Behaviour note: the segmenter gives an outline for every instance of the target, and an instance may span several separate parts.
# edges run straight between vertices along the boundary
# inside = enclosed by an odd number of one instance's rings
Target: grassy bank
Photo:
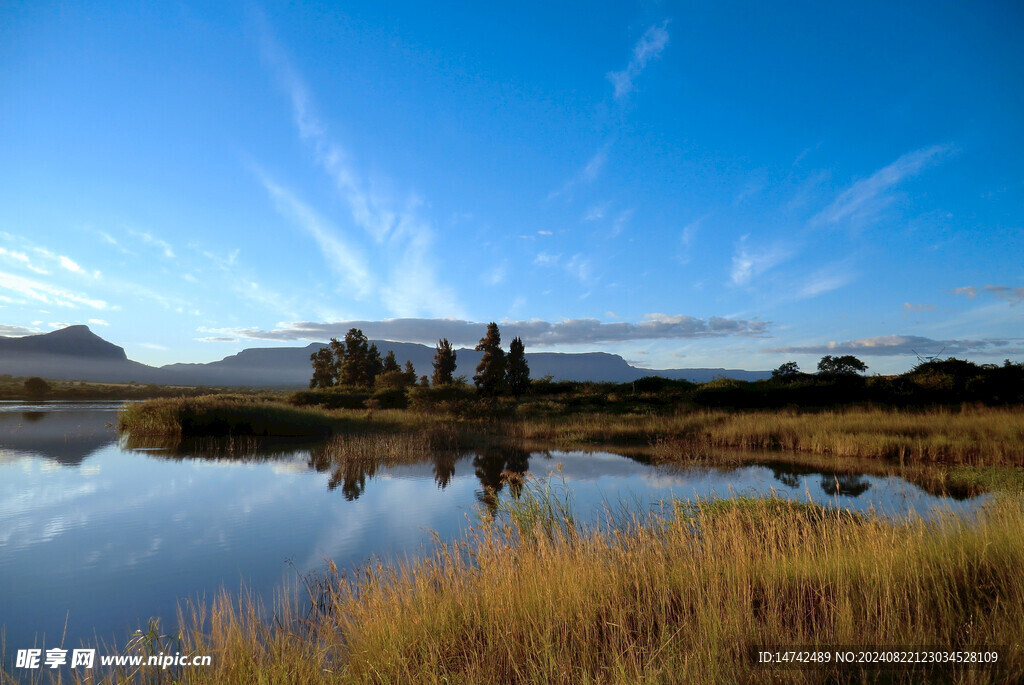
[[[432,556],[400,567],[371,566],[349,577],[335,573],[308,582],[300,600],[279,602],[270,615],[248,600],[225,596],[183,612],[186,629],[173,649],[214,656],[212,668],[108,674],[108,681],[164,682],[176,677],[190,683],[364,682],[471,683],[820,682],[829,677],[861,683],[863,674],[847,666],[837,670],[759,670],[748,656],[757,646],[881,645],[940,645],[961,650],[1001,644],[998,670],[885,671],[883,682],[1018,682],[1024,675],[1024,576],[1024,510],[1019,502],[1000,500],[971,523],[951,516],[932,523],[911,519],[898,524],[774,500],[705,503],[679,511],[677,517],[647,519],[627,529],[580,532],[543,496],[530,498],[529,489],[510,525],[486,524],[458,544],[440,547]],[[154,652],[167,647],[149,642],[136,647]]]
[[[196,397],[183,397],[147,400],[142,402],[126,404],[120,411],[118,417],[118,429],[136,438],[148,437],[161,438],[188,438],[210,436],[327,436],[341,427],[339,418],[324,410],[313,408],[299,408],[281,401],[273,396],[231,395],[207,395]]]
[[[610,414],[597,411],[539,415],[504,413],[468,418],[430,410],[332,409],[288,404],[273,396],[212,395],[199,397],[150,400],[125,406],[119,417],[119,428],[135,435],[209,435],[247,432],[260,435],[301,435],[310,430],[437,430],[500,434],[567,447],[591,445],[660,445],[661,457],[668,458],[677,447],[681,458],[694,454],[694,447],[786,450],[851,458],[880,458],[906,463],[1024,466],[1024,410],[1017,408],[972,408],[913,411],[863,408],[821,412],[781,411],[677,411],[673,413]]]
[[[134,400],[204,395],[223,391],[213,387],[179,386],[133,383],[114,383],[45,379],[42,385],[26,385],[27,377],[0,376],[0,400],[39,401],[59,401]]]
[[[599,413],[525,418],[519,428],[521,437],[533,440],[548,440],[562,445],[601,444],[662,444],[662,456],[668,459],[675,448],[682,457],[698,448],[732,447],[736,448],[785,450],[850,458],[879,458],[905,462],[1024,466],[1024,411],[1018,408],[967,408],[959,410],[937,409],[916,412],[876,409],[849,409],[844,411],[802,412],[793,410],[772,412],[683,411],[668,415],[625,416]]]

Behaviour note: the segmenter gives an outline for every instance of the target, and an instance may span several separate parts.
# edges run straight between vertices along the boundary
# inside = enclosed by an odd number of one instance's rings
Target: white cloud
[[[811,274],[803,285],[798,290],[798,298],[811,298],[830,291],[838,289],[850,283],[853,279],[853,275],[842,265],[830,265]]]
[[[71,292],[52,285],[25,278],[12,274],[0,272],[0,289],[5,289],[42,303],[74,308],[79,304],[97,309],[104,309],[108,306],[106,302],[83,295]]]
[[[59,258],[59,262],[62,268],[63,268],[74,273],[83,274],[83,275],[87,273],[83,268],[74,261],[68,257],[61,255]]]
[[[261,41],[263,56],[291,101],[294,123],[301,139],[312,147],[317,163],[330,178],[347,205],[354,224],[364,230],[379,246],[389,266],[386,279],[379,281],[378,291],[386,307],[393,313],[403,315],[423,313],[452,314],[461,311],[455,291],[440,279],[432,251],[434,233],[430,223],[419,215],[420,202],[414,197],[398,203],[370,191],[368,182],[357,172],[345,150],[328,136],[327,128],[317,117],[309,89],[273,36],[265,20],[260,16]],[[335,234],[333,241],[321,242],[321,246],[329,251],[332,260],[340,259],[334,244],[339,242]],[[353,273],[352,265],[347,262],[346,271]],[[370,287],[368,282],[360,291],[364,292]]]
[[[331,269],[345,280],[347,287],[359,298],[367,296],[371,290],[372,278],[366,267],[366,259],[338,236],[338,231],[312,209],[289,191],[277,184],[264,174],[261,178],[262,184],[274,201],[278,211],[293,221],[313,238]]]
[[[561,187],[550,192],[547,199],[551,200],[568,193],[576,186],[592,183],[599,175],[606,163],[611,142],[607,142],[598,150],[576,174],[565,182]]]
[[[892,190],[905,179],[915,175],[925,168],[941,161],[953,148],[949,145],[936,145],[905,154],[889,165],[877,171],[868,178],[856,182],[846,189],[827,207],[812,220],[812,224],[834,224],[842,222],[863,222],[872,218],[893,201]]]
[[[129,230],[129,234],[145,244],[156,248],[161,251],[164,256],[169,259],[175,258],[175,253],[169,243],[155,236],[148,232],[142,231]]]
[[[94,325],[105,326],[110,326],[109,322],[102,319],[94,318],[89,318],[87,322]]]
[[[30,328],[14,325],[0,324],[0,336],[7,337],[20,337],[38,334],[40,331],[34,328]]]
[[[659,56],[666,46],[669,40],[667,29],[667,20],[658,25],[654,25],[648,28],[634,47],[632,58],[624,70],[615,72],[609,72],[606,77],[613,83],[615,100],[620,100],[626,97],[633,89],[635,80],[651,60]]]
[[[749,234],[741,237],[737,245],[735,253],[732,259],[731,280],[734,285],[746,285],[755,277],[769,270],[789,257],[791,252],[778,246],[755,249],[750,248],[747,244]]]
[[[721,317],[699,318],[683,315],[649,314],[637,323],[621,322],[605,323],[595,319],[570,319],[554,322],[538,320],[500,322],[503,339],[519,337],[528,344],[542,346],[619,342],[635,340],[715,338],[729,336],[762,336],[770,325],[765,322]],[[432,344],[443,337],[458,345],[475,345],[486,329],[485,323],[454,319],[401,318],[378,321],[302,322],[283,324],[272,330],[249,328],[204,331],[245,338],[280,341],[307,340],[326,340],[332,337],[342,337],[351,328],[360,328],[369,338]]]
[[[1024,287],[1014,287],[999,285],[987,285],[980,288],[972,286],[967,286],[956,288],[951,291],[954,295],[963,295],[971,299],[975,299],[980,294],[989,294],[998,299],[1002,299],[1013,305],[1019,304],[1024,301]]]
[[[837,342],[833,341],[825,344],[802,346],[789,346],[765,349],[761,351],[768,353],[817,354],[851,354],[865,356],[915,356],[919,354],[937,353],[940,349],[950,356],[972,353],[998,356],[1006,354],[1019,354],[1024,351],[1024,338],[980,339],[976,340],[964,339],[936,340],[921,336],[887,335]]]
[[[613,238],[620,235],[633,216],[633,209],[626,209],[619,214],[613,223],[609,238]]]
[[[559,263],[561,256],[559,253],[554,255],[546,252],[539,252],[533,260],[533,265],[544,266],[554,266]]]
[[[48,274],[48,270],[34,265],[26,253],[17,251],[13,251],[0,247],[0,256],[4,256],[23,265],[30,270],[38,274],[44,275]]]
[[[496,286],[506,281],[508,270],[507,263],[503,262],[484,273],[482,279],[487,285]]]
[[[604,218],[608,210],[610,203],[605,202],[603,203],[595,204],[588,208],[582,219],[584,221],[596,221]]]

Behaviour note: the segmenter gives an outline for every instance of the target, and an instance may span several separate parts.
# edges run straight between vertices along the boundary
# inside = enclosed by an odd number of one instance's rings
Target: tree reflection
[[[440,489],[444,491],[455,475],[455,463],[458,459],[459,455],[454,451],[450,450],[441,450],[434,452],[431,456],[434,479]]]
[[[820,487],[828,497],[839,495],[858,497],[868,490],[871,486],[864,475],[858,474],[831,472],[823,472],[814,467],[788,463],[774,462],[765,465],[772,470],[774,478],[790,489],[798,489],[801,485],[803,476],[815,476],[820,478]]]
[[[481,489],[476,494],[477,501],[492,515],[497,513],[498,495],[507,483],[512,497],[518,497],[521,492],[524,481],[523,477],[529,467],[530,452],[517,446],[488,445],[478,451],[473,460],[474,471],[481,484]]]
[[[870,484],[862,475],[854,474],[824,474],[821,478],[821,486],[826,495],[830,496],[841,495],[853,497],[858,497],[870,488]]]

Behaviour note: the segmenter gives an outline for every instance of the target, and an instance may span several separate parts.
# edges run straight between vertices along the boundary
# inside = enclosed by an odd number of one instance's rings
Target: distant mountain
[[[0,338],[0,373],[22,376],[38,375],[43,377],[93,381],[154,383],[174,385],[273,387],[306,387],[311,375],[310,355],[327,345],[315,342],[304,347],[250,348],[211,363],[178,363],[156,368],[128,360],[123,349],[98,337],[85,326],[73,326],[51,333],[20,338]],[[658,370],[633,367],[618,355],[597,352],[577,354],[538,352],[526,354],[532,378],[550,376],[556,380],[608,382],[629,382],[645,376],[657,375],[668,378],[704,382],[719,376],[750,380],[770,377],[770,372],[723,369],[680,369]],[[411,360],[418,375],[431,375],[434,348],[421,344],[384,341],[369,341],[377,346],[382,356],[392,350],[401,365]],[[464,348],[457,350],[457,374],[471,379],[483,353]]]
[[[11,353],[51,354],[117,361],[128,360],[124,349],[109,342],[96,335],[86,325],[76,325],[44,334],[17,338],[8,338],[0,337],[0,354]]]
[[[45,334],[15,338],[0,337],[0,373],[18,376],[39,376],[47,378],[115,382],[161,382],[156,379],[157,369],[127,359],[124,349],[96,336],[86,325],[76,325]]]

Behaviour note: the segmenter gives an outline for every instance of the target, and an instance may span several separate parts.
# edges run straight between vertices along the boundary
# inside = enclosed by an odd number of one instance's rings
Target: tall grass
[[[186,438],[191,437],[241,435],[268,436],[326,436],[337,427],[338,420],[328,412],[319,409],[299,408],[273,398],[254,398],[250,396],[209,395],[208,396],[153,399],[124,405],[118,415],[118,429],[138,438],[144,436]]]
[[[208,605],[195,605],[183,611],[182,651],[213,655],[213,667],[182,670],[181,681],[192,683],[400,683],[604,683],[677,682],[684,683],[860,681],[874,676],[853,670],[764,670],[752,664],[750,654],[757,646],[823,645],[942,646],[958,650],[1000,645],[999,669],[916,671],[898,668],[881,674],[884,682],[1020,682],[1024,675],[1024,509],[1019,501],[1003,498],[970,521],[947,515],[929,523],[914,517],[897,523],[778,500],[706,502],[678,510],[675,516],[640,519],[608,529],[581,531],[561,518],[561,504],[528,499],[553,497],[544,488],[524,490],[525,515],[496,521],[418,561],[394,566],[373,565],[347,576],[333,569],[304,596],[285,592],[271,615],[250,599],[222,595]],[[158,682],[161,674],[154,669],[133,674],[135,682]]]
[[[906,462],[1024,466],[1024,411],[1018,408],[965,408],[958,411],[941,409],[918,412],[872,409],[818,412],[781,411],[767,412],[686,411],[671,415],[626,416],[594,413],[524,420],[520,429],[524,438],[574,444],[589,442],[618,443],[675,443],[683,453],[694,448],[721,447],[788,450],[853,458],[880,458]]]

